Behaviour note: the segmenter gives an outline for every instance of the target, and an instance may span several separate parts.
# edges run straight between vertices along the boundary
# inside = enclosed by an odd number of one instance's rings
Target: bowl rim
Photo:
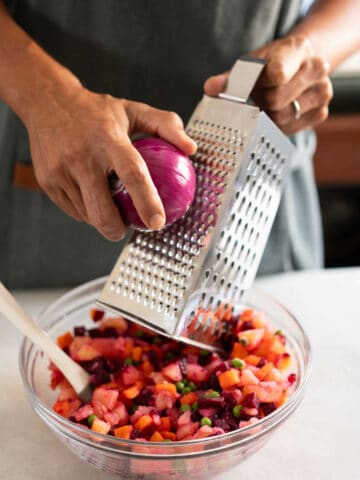
[[[149,450],[161,447],[165,450],[190,446],[214,442],[220,439],[228,440],[256,429],[256,433],[248,435],[236,442],[204,451],[181,453],[156,454],[162,458],[194,456],[209,454],[233,447],[240,444],[245,444],[266,433],[285,420],[298,405],[303,395],[312,371],[312,351],[310,342],[307,334],[295,315],[285,306],[280,302],[260,289],[252,287],[249,291],[257,296],[273,303],[291,317],[296,326],[300,331],[307,355],[307,362],[304,361],[304,370],[302,380],[286,402],[270,414],[255,423],[239,429],[216,436],[211,436],[199,439],[171,442],[154,442],[124,439],[95,432],[69,420],[58,414],[37,396],[31,385],[26,373],[27,368],[24,362],[26,355],[30,355],[32,349],[41,351],[35,344],[24,336],[19,351],[19,366],[22,379],[31,404],[39,416],[36,406],[41,410],[43,415],[49,417],[68,431],[70,426],[72,434],[78,442],[84,443],[105,450],[132,456],[133,455],[153,458],[154,453],[144,453],[115,449],[116,443],[121,447],[145,447]],[[46,306],[36,315],[36,319],[40,320],[46,316],[48,312],[67,302],[71,298],[95,287],[101,287],[105,282],[107,275],[84,283],[68,291],[57,299]],[[90,433],[98,443],[83,438],[85,433]],[[103,445],[106,441],[111,442],[114,446]],[[28,345],[28,352],[25,351]]]

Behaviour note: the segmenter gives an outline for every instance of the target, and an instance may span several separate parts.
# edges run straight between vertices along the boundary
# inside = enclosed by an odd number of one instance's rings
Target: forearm
[[[300,23],[293,29],[292,33],[303,35],[309,39],[314,49],[315,54],[327,60],[332,70],[346,58],[360,48],[360,29],[359,25],[360,13],[360,0],[316,0],[308,13]]]
[[[9,15],[1,0],[0,1],[0,96],[18,115],[28,127],[34,115],[39,116],[42,106],[46,106],[47,111],[53,106],[59,108],[63,102],[67,101],[80,85],[79,81],[72,73],[49,56],[17,25]]]

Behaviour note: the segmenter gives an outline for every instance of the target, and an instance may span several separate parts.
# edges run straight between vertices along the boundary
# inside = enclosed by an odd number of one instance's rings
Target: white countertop
[[[304,400],[295,413],[273,436],[270,441],[263,449],[232,472],[221,476],[217,480],[267,480],[271,478],[279,480],[360,480],[360,474],[360,293],[360,268],[352,268],[274,276],[257,282],[258,287],[279,299],[300,319],[310,338],[313,350],[313,371]],[[0,370],[0,480],[56,480],[65,479],[88,480],[109,480],[115,477],[98,472],[78,459],[50,433],[31,408],[25,396],[18,366],[18,351],[22,336],[7,322],[0,317],[1,327]],[[59,296],[63,291],[43,291],[17,292],[17,298],[30,313],[34,314]]]

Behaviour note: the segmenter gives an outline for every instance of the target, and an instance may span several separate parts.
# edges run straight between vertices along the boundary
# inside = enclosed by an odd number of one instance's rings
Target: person
[[[152,229],[160,229],[164,222],[163,206],[143,161],[131,143],[131,136],[140,132],[157,135],[173,143],[189,155],[195,152],[196,146],[183,127],[202,95],[202,84],[207,95],[216,95],[224,88],[229,68],[240,55],[247,54],[267,59],[267,64],[253,92],[253,98],[292,140],[297,148],[278,213],[259,272],[271,273],[294,269],[320,267],[322,263],[322,243],[319,212],[311,162],[315,146],[314,137],[309,129],[326,118],[332,93],[329,72],[360,46],[360,2],[356,0],[316,0],[307,14],[301,18],[301,0],[184,0],[180,2],[137,0],[120,0],[96,1],[0,0],[0,98],[4,101],[0,107],[0,279],[11,288],[74,285],[100,275],[108,274],[120,252],[126,229],[109,193],[108,174],[114,170],[127,188],[144,223]],[[32,166],[41,192],[26,188],[17,175],[20,170],[28,172]]]

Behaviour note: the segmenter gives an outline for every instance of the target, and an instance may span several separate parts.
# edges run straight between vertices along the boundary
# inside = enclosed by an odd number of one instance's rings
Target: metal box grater
[[[221,349],[220,339],[226,328],[225,323],[198,312],[218,308],[220,304],[238,304],[247,289],[252,285],[279,205],[283,181],[294,147],[263,111],[246,103],[249,95],[263,67],[263,61],[247,58],[238,60],[231,71],[226,90],[217,98],[204,95],[194,112],[187,126],[187,133],[198,143],[198,150],[192,159],[197,176],[197,184],[195,200],[188,212],[181,220],[159,232],[133,232],[125,246],[105,285],[97,303],[159,333],[211,350]]]

